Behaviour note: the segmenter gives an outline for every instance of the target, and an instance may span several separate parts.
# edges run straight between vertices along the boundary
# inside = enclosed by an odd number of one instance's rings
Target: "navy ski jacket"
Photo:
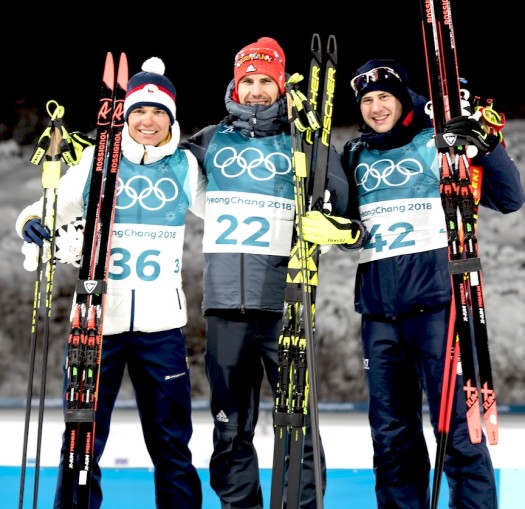
[[[439,192],[439,175],[436,149],[433,140],[433,131],[423,114],[425,99],[414,94],[412,98],[415,112],[412,129],[401,133],[392,131],[385,136],[369,132],[345,143],[342,161],[348,176],[350,191],[348,217],[360,217],[372,236],[360,253],[355,292],[355,309],[358,313],[389,319],[444,305],[451,300],[451,287],[446,230]],[[525,197],[518,169],[502,145],[498,144],[493,151],[485,155],[478,154],[472,161],[473,167],[480,167],[482,175],[480,205],[506,214],[519,210],[525,201]]]

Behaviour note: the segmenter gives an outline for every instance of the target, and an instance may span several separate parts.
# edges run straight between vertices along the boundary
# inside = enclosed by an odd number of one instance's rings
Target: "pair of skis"
[[[304,442],[306,431],[306,417],[310,415],[317,508],[323,509],[323,489],[317,401],[316,364],[314,355],[315,293],[317,287],[319,247],[303,240],[300,220],[308,210],[323,210],[325,199],[326,177],[330,145],[337,59],[337,50],[335,36],[329,36],[326,52],[326,61],[323,66],[323,53],[319,35],[314,33],[311,48],[312,55],[308,85],[308,91],[306,96],[298,89],[303,76],[295,73],[287,82],[288,115],[291,127],[292,155],[294,174],[296,228],[288,268],[282,326],[278,344],[279,363],[274,412],[274,430],[275,436],[270,509],[281,509],[286,496],[286,509],[297,509],[299,505]]]
[[[450,0],[421,0],[422,26],[435,133],[441,179],[440,190],[447,228],[450,273],[453,293],[450,316],[439,419],[432,505],[433,509],[437,506],[456,384],[457,366],[461,365],[469,435],[472,443],[479,443],[482,439],[480,396],[481,391],[485,427],[490,445],[498,443],[498,421],[495,393],[492,376],[484,300],[482,287],[481,268],[476,234],[478,205],[481,191],[482,175],[481,168],[471,167],[466,151],[465,139],[445,133],[445,122],[451,118],[462,115],[460,83]]]
[[[76,288],[72,324],[67,346],[65,402],[65,452],[62,465],[62,506],[79,509],[89,508],[95,437],[95,416],[97,404],[100,361],[102,350],[103,322],[103,309],[107,283],[111,242],[121,150],[122,129],[124,125],[124,102],[128,79],[128,65],[126,55],[122,52],[117,69],[114,63],[113,55],[108,53],[105,60],[97,122],[96,144],[91,171],[89,200],[85,220],[83,251]]]

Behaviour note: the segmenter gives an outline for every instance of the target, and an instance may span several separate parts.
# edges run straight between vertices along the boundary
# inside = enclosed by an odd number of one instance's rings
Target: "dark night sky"
[[[183,131],[188,132],[220,120],[225,115],[224,100],[225,89],[233,74],[233,57],[240,48],[262,36],[272,36],[280,42],[286,54],[288,72],[309,73],[311,33],[319,33],[324,44],[329,34],[336,35],[338,50],[338,67],[335,97],[335,124],[341,126],[355,123],[355,105],[349,82],[356,68],[370,58],[396,58],[409,73],[412,88],[427,95],[428,89],[420,14],[420,2],[416,0],[353,0],[338,8],[319,1],[328,11],[310,14],[307,7],[291,9],[274,2],[258,5],[242,3],[222,3],[212,12],[201,5],[198,9],[158,3],[135,8],[127,5],[120,20],[107,11],[104,19],[96,19],[96,2],[87,2],[72,10],[60,11],[47,1],[48,11],[37,12],[42,6],[10,18],[4,17],[4,29],[0,39],[4,62],[3,79],[4,100],[0,103],[0,122],[12,113],[15,104],[21,100],[35,106],[45,115],[45,103],[53,98],[65,107],[64,121],[70,130],[88,130],[94,125],[98,104],[99,85],[106,53],[111,50],[117,59],[122,50],[127,53],[131,75],[139,71],[143,61],[151,56],[161,57],[166,65],[166,72],[177,88],[177,115]],[[515,40],[525,29],[517,26],[523,18],[510,0],[451,0],[460,75],[468,79],[471,93],[494,99],[495,108],[510,118],[525,117],[525,105],[523,81],[524,42]],[[18,25],[14,35],[8,35],[7,24],[23,18],[27,20]],[[71,21],[61,24],[53,18],[58,15]],[[30,9],[26,3],[13,9]],[[299,21],[302,16],[310,21]]]

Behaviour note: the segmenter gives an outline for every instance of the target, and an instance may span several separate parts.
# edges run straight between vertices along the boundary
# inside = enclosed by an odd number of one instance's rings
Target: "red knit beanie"
[[[234,64],[234,70],[235,88],[232,97],[235,101],[238,101],[238,84],[247,74],[262,74],[270,77],[277,83],[281,96],[285,91],[285,56],[282,49],[275,39],[268,37],[262,37],[256,42],[248,45],[242,49],[236,54]]]

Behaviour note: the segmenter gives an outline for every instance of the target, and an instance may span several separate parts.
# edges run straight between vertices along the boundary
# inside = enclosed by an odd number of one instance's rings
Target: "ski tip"
[[[481,442],[483,433],[482,432],[481,418],[479,400],[476,400],[467,411],[466,415],[469,435],[470,437],[471,443],[476,444]]]
[[[485,428],[488,439],[490,445],[498,445],[498,419],[497,410],[494,402],[489,409],[485,410],[484,419],[485,424]]]
[[[319,33],[315,33],[312,35],[311,48],[311,52],[315,54],[321,52],[321,39]]]
[[[109,51],[106,56],[105,64],[104,68],[103,77],[103,81],[109,89],[113,89],[114,83],[114,63],[113,54]]]
[[[327,48],[327,52],[332,60],[336,63],[337,63],[337,44],[335,35],[331,34],[333,35],[329,35]]]
[[[128,77],[129,73],[128,68],[128,62],[126,53],[122,52],[120,56],[119,64],[118,69],[117,81],[119,85],[123,90],[127,90]]]

